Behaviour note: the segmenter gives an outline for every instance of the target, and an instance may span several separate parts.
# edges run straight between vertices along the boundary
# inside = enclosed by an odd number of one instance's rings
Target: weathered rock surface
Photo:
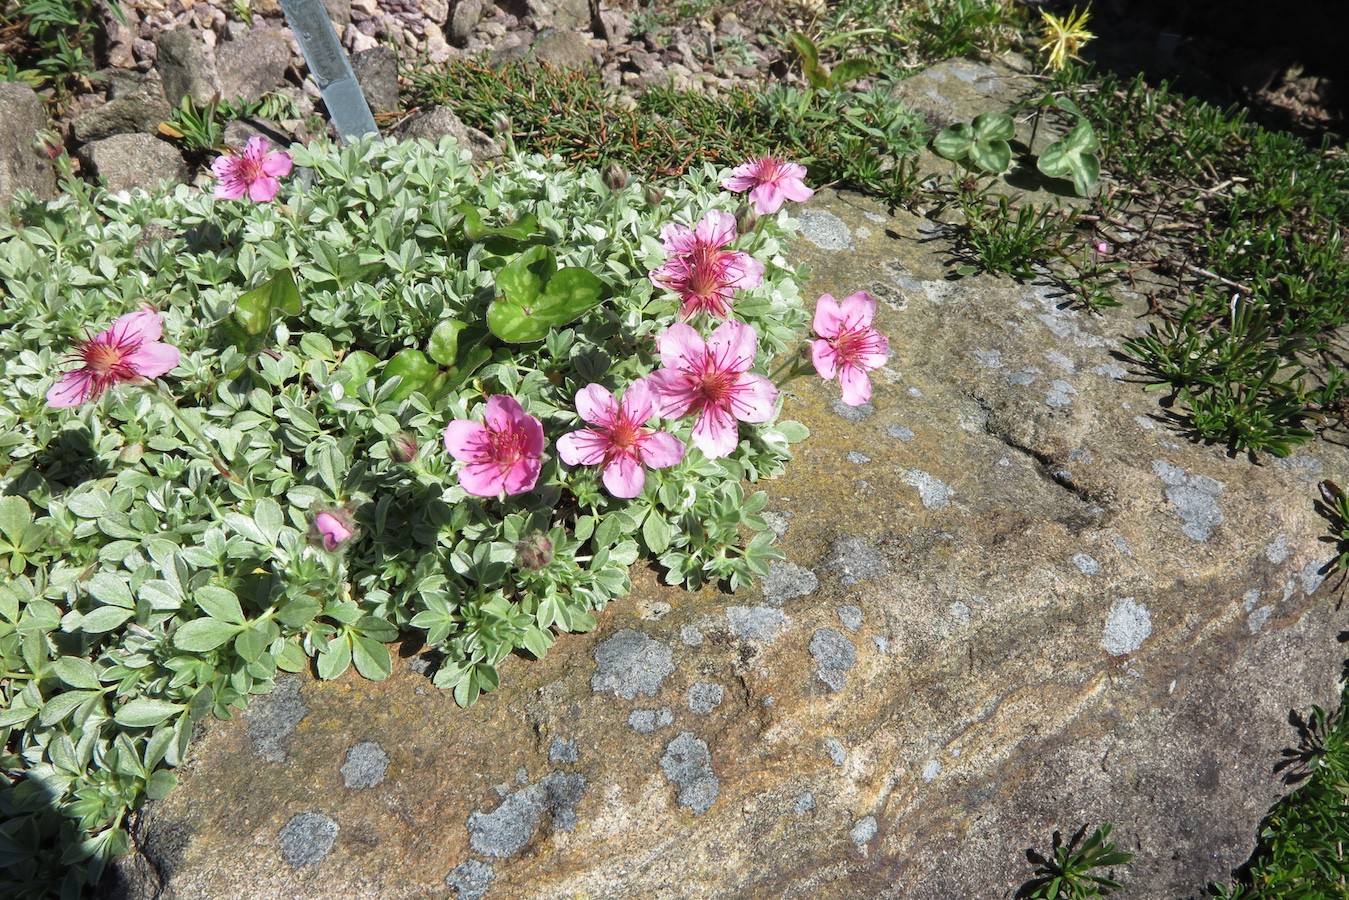
[[[191,173],[180,153],[167,143],[149,134],[116,134],[90,143],[81,148],[80,157],[84,164],[112,191],[140,188],[150,189],[165,181],[186,182]]]
[[[38,137],[48,126],[46,114],[41,100],[30,86],[16,82],[0,82],[0,120],[5,123],[0,132],[0,209],[4,208],[19,190],[27,190],[44,199],[52,197],[55,190],[55,176],[49,161],[38,150]]]
[[[190,97],[193,102],[200,106],[207,105],[221,88],[213,51],[194,30],[179,29],[156,36],[156,68],[162,78],[164,94],[171,105],[177,107],[184,96]]]
[[[291,59],[290,40],[281,31],[254,29],[217,46],[215,55],[220,81],[222,98],[231,101],[239,97],[252,101],[285,85],[285,75]]]
[[[396,127],[394,134],[401,139],[424,139],[436,144],[445,135],[452,136],[459,145],[468,149],[476,162],[487,162],[501,158],[503,154],[499,145],[485,132],[465,125],[449,107],[435,106],[420,111],[407,117]]]
[[[1295,738],[1288,710],[1334,702],[1345,617],[1321,591],[1325,524],[1312,509],[1318,477],[1345,470],[1343,450],[1319,444],[1283,462],[1259,465],[1180,438],[1116,352],[1143,304],[1100,318],[1069,309],[1054,289],[984,277],[950,281],[932,223],[824,191],[799,213],[805,236],[792,244],[792,261],[812,265],[809,294],[871,291],[894,352],[867,407],[840,406],[836,384],[793,382],[784,408],[814,431],[783,479],[764,485],[786,557],[758,591],[682,593],[638,568],[632,597],[610,604],[594,634],[563,636],[543,661],[506,664],[501,689],[465,711],[429,684],[417,659],[400,659],[387,682],[286,677],[243,718],[209,727],[168,799],[147,806],[136,831],[142,855],[121,864],[130,896],[150,897],[158,874],[165,897],[932,897],[1007,898],[1032,875],[1025,849],[1048,850],[1052,833],[1114,821],[1116,841],[1138,857],[1117,874],[1135,897],[1192,896],[1250,856],[1260,819],[1286,788],[1271,769]]]

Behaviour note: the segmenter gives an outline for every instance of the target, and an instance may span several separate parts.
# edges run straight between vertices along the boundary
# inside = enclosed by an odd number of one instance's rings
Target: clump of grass
[[[1210,895],[1230,900],[1299,900],[1303,898],[1343,897],[1349,894],[1349,801],[1349,719],[1344,714],[1344,703],[1349,697],[1349,687],[1342,696],[1340,710],[1331,716],[1317,705],[1305,719],[1298,719],[1300,739],[1298,748],[1285,750],[1281,768],[1288,783],[1302,783],[1298,789],[1278,803],[1262,823],[1257,851],[1228,885],[1210,885]]]
[[[1030,850],[1027,857],[1037,866],[1037,876],[1019,890],[1016,896],[1025,900],[1081,900],[1108,895],[1124,886],[1111,876],[1113,867],[1126,865],[1134,858],[1132,853],[1121,851],[1108,839],[1113,827],[1107,822],[1098,827],[1083,841],[1086,831],[1085,825],[1065,844],[1059,832],[1054,832],[1052,854],[1047,857]]]
[[[58,106],[67,102],[76,90],[87,86],[95,68],[94,47],[100,33],[95,0],[20,0],[16,3],[6,3],[0,14],[0,80],[26,82],[40,89],[49,90]],[[120,7],[114,4],[113,8],[120,17]]]
[[[1326,139],[1319,146],[1248,123],[1242,110],[1226,110],[1173,94],[1165,83],[1153,89],[1140,78],[1127,83],[1108,75],[1093,83],[1089,73],[1069,68],[1060,78],[1060,88],[1076,92],[1083,111],[1097,124],[1104,157],[1122,185],[1103,202],[1098,227],[1137,270],[1150,269],[1173,284],[1152,292],[1152,311],[1160,316],[1147,336],[1129,342],[1127,349],[1158,382],[1172,388],[1181,417],[1201,439],[1225,443],[1234,451],[1284,456],[1326,427],[1339,424],[1345,400],[1338,330],[1349,323],[1349,258],[1342,229],[1349,218],[1349,155]]]
[[[474,61],[454,61],[441,68],[423,68],[410,73],[416,103],[449,104],[466,124],[490,132],[499,116],[508,120],[511,140],[518,149],[563,157],[568,163],[604,168],[615,163],[645,178],[678,177],[694,164],[733,165],[771,152],[806,164],[813,184],[836,183],[870,192],[897,203],[912,195],[916,187],[913,162],[922,144],[924,127],[921,117],[893,105],[883,84],[864,92],[775,86],[759,92],[737,89],[714,95],[655,87],[630,104],[619,104],[594,72],[562,70],[543,65],[511,64],[497,69]]]

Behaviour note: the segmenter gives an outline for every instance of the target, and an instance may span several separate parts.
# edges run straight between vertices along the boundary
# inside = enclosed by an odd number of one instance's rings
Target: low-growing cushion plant
[[[434,652],[433,682],[466,704],[499,684],[498,665],[511,653],[544,654],[561,633],[594,628],[595,612],[630,588],[628,566],[642,556],[660,565],[669,584],[746,583],[778,555],[762,515],[766,496],[745,486],[781,471],[804,427],[778,418],[777,389],[765,375],[773,355],[792,350],[780,372],[809,368],[798,351],[808,320],[782,242],[791,224],[781,200],[808,196],[795,166],[761,161],[735,174],[704,167],[657,188],[518,155],[493,171],[475,171],[453,144],[366,142],[339,149],[323,144],[294,149],[294,165],[259,146],[218,163],[216,197],[180,185],[173,193],[112,195],[71,184],[57,202],[18,202],[0,232],[0,540],[0,696],[0,892],[9,895],[75,894],[127,845],[126,814],[172,788],[194,726],[210,715],[227,719],[287,670],[382,679],[391,673],[390,641],[411,634]],[[867,394],[866,373],[884,362],[885,341],[870,325],[875,302],[861,292],[816,314],[815,368],[842,381],[846,403]],[[773,189],[751,194],[758,220],[742,232],[734,193],[771,181]]]

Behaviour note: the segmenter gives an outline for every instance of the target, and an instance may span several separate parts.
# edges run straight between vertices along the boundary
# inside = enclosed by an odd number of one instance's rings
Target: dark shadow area
[[[1173,0],[1099,0],[1091,5],[1089,28],[1097,37],[1084,49],[1083,58],[1128,80],[1142,72],[1152,83],[1166,78],[1179,91],[1224,107],[1237,104],[1251,108],[1251,118],[1268,127],[1289,130],[1316,139],[1329,132],[1342,142],[1349,128],[1349,55],[1343,48],[1345,19],[1349,9],[1341,0],[1313,0],[1297,3],[1271,3],[1264,0],[1192,0],[1178,3]],[[1066,13],[1074,3],[1050,2],[1040,7],[1054,13]]]

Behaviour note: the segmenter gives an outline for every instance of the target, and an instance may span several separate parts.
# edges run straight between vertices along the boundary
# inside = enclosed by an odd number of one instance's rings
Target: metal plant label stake
[[[345,53],[320,0],[280,0],[280,6],[291,29],[296,36],[311,73],[317,83],[334,126],[343,141],[352,141],[367,133],[377,133],[378,129]]]

